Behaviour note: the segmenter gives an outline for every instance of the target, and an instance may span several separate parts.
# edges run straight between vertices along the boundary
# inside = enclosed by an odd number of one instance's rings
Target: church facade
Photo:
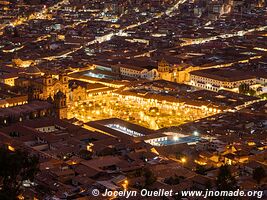
[[[190,72],[196,70],[198,70],[198,67],[196,67],[190,66],[184,63],[176,64],[170,65],[172,64],[167,63],[164,59],[158,63],[158,67],[159,79],[165,80],[168,81],[180,83],[185,83],[190,81]]]
[[[50,98],[54,98],[55,94],[56,94],[60,91],[66,95],[67,98],[68,96],[68,92],[69,88],[68,83],[68,78],[67,76],[63,74],[55,76],[50,74],[45,74],[40,71],[36,66],[30,66],[19,78],[15,80],[15,86],[17,86],[23,88],[27,88],[29,92],[29,98],[35,99],[46,100]]]

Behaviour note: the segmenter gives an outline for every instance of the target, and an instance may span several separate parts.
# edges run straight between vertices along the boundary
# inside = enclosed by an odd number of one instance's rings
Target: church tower
[[[68,76],[64,74],[60,74],[59,77],[59,81],[61,85],[61,89],[60,90],[65,94],[67,94],[69,89],[68,78]],[[68,101],[68,98],[67,99]]]
[[[53,79],[51,74],[47,74],[44,76],[43,83],[45,86],[51,86],[53,83]]]
[[[161,79],[169,81],[171,81],[172,77],[171,73],[170,72],[170,66],[163,58],[158,64],[158,71],[160,78]]]
[[[67,109],[66,100],[66,96],[63,92],[59,91],[54,95],[54,105],[56,112],[58,118],[63,119],[67,118]]]
[[[53,86],[53,78],[51,74],[45,74],[45,76],[43,78],[43,87],[42,85],[43,89],[42,87],[43,94],[42,99],[46,99],[45,100],[50,96],[53,96],[54,95]]]
[[[59,77],[60,82],[63,84],[68,84],[68,77],[64,74],[60,74]]]
[[[158,63],[158,72],[162,73],[169,72],[170,69],[168,68],[170,68],[168,63],[163,59]]]

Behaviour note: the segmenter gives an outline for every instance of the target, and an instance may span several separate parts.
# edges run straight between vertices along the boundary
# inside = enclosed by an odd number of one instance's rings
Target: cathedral
[[[68,97],[68,78],[67,76],[63,74],[55,76],[50,74],[45,74],[40,71],[37,66],[30,66],[25,72],[21,73],[20,77],[19,78],[15,80],[15,86],[26,88],[29,92],[29,98],[35,99],[46,100],[50,97],[50,98],[54,98],[55,95],[60,91]]]
[[[46,100],[52,105],[54,114],[61,119],[67,118],[67,107],[69,88],[68,79],[67,75],[62,74],[57,76],[50,74],[45,74],[39,70],[37,66],[30,66],[23,72],[19,76],[15,81],[15,86],[19,87],[27,93],[29,101],[42,100]]]
[[[159,78],[164,80],[173,82],[182,83],[188,82],[190,78],[190,76],[189,72],[193,71],[194,70],[198,70],[198,67],[194,67],[184,63],[183,62],[179,64],[174,64],[172,65],[166,62],[166,60],[162,59],[158,64],[158,68]]]

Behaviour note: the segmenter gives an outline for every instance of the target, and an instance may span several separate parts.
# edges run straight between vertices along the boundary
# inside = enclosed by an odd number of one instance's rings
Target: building
[[[123,76],[130,77],[138,79],[143,79],[154,80],[158,78],[158,71],[155,69],[149,70],[141,67],[125,65],[121,65],[119,66],[120,70],[120,74]]]
[[[26,95],[19,95],[9,96],[8,98],[2,99],[3,95],[5,97],[6,95],[1,92],[0,93],[0,108],[5,108],[12,107],[25,104],[28,103],[28,96]]]
[[[15,79],[19,78],[18,77],[18,75],[16,74],[4,74],[0,75],[0,83],[2,83],[10,86],[14,86],[15,84]]]
[[[172,79],[172,74],[170,72],[170,66],[165,60],[161,60],[163,61],[159,62],[158,66],[158,70],[160,79],[167,80],[167,81],[171,81]]]
[[[189,81],[189,73],[194,70],[197,70],[198,68],[199,67],[194,67],[182,62],[183,63],[175,64],[169,64],[166,60],[162,59],[158,64],[158,68],[159,76],[160,79],[169,81],[174,82],[181,83],[185,83]]]
[[[68,78],[67,76],[63,74],[57,75],[45,74],[40,71],[37,66],[30,66],[25,72],[21,73],[19,78],[15,80],[15,86],[17,86],[23,88],[27,88],[29,91],[31,98],[36,99],[46,100],[50,97],[53,98],[57,92],[61,91],[65,94],[69,93],[68,92]],[[68,95],[67,98],[68,100]]]
[[[53,104],[43,101],[33,101],[26,104],[5,108],[0,108],[0,126],[5,126],[14,123],[23,121],[28,119],[32,119],[39,118],[47,116],[54,116],[54,109]]]
[[[22,94],[14,87],[10,86],[6,84],[0,83],[0,108],[5,108],[17,106],[25,104],[29,103],[28,102],[28,97],[26,94]]]
[[[93,97],[101,95],[110,94],[113,90],[114,92],[114,88],[109,87],[105,85],[98,83],[88,83],[83,81],[75,80],[70,80],[69,83],[69,101],[74,102],[84,101],[88,100]]]
[[[243,84],[253,85],[257,83],[257,77],[248,73],[237,70],[231,69],[221,69],[211,68],[213,69],[209,69],[194,71],[190,72],[190,84],[199,88],[202,88],[207,90],[216,91],[216,92],[220,90],[229,90],[237,92],[240,85]]]
[[[68,79],[66,75],[59,75],[58,77],[54,77],[51,75],[45,75],[42,79],[42,83],[35,82],[34,81],[33,86],[38,88],[42,92],[40,95],[41,99],[47,99],[50,97],[52,97],[60,91],[64,94],[66,95],[68,92]]]

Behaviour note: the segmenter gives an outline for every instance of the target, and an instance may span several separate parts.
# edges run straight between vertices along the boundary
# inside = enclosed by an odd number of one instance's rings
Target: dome
[[[33,75],[38,75],[42,73],[38,67],[34,66],[30,66],[30,68],[29,66],[25,72],[26,74]]]

